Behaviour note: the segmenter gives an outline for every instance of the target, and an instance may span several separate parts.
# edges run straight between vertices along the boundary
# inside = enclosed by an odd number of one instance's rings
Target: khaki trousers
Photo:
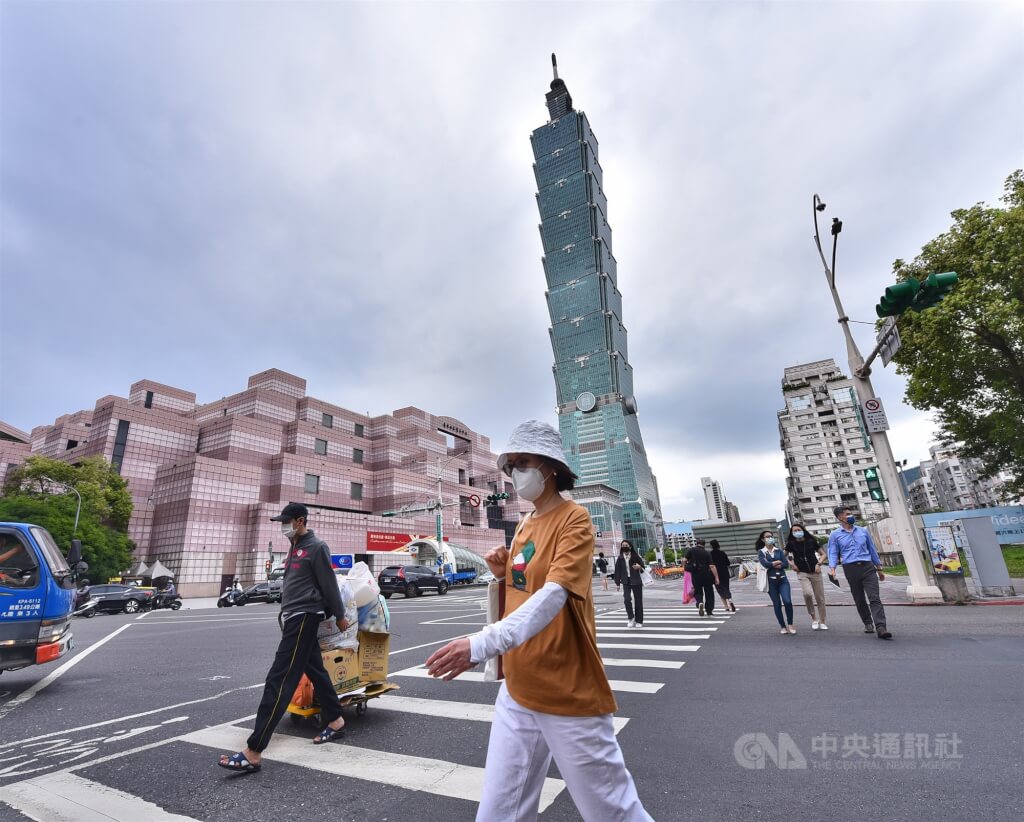
[[[823,579],[821,573],[807,573],[800,571],[798,575],[802,590],[806,608],[812,620],[816,620],[821,623],[826,623],[826,609]],[[814,605],[817,603],[818,612],[816,617]]]

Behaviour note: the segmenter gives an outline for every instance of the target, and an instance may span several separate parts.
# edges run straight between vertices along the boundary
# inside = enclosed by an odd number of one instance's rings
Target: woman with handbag
[[[643,590],[644,582],[641,574],[645,569],[644,561],[633,549],[632,543],[624,538],[620,545],[620,554],[616,561],[615,568],[615,582],[623,588],[624,603],[627,616],[627,628],[642,628],[644,615],[643,610]]]
[[[767,581],[767,592],[771,599],[776,618],[781,628],[780,633],[784,635],[797,633],[793,623],[794,616],[790,584],[786,574],[789,564],[784,550],[776,545],[774,533],[767,529],[761,533],[756,543],[759,562]],[[759,571],[759,589],[762,576]],[[785,623],[783,619],[783,607],[785,611]]]
[[[518,496],[533,503],[534,509],[520,524],[510,551],[503,546],[491,551],[484,557],[505,593],[504,617],[470,637],[454,640],[425,661],[429,674],[449,681],[478,664],[502,654],[505,679],[499,691],[491,727],[478,822],[502,822],[536,818],[546,775],[553,758],[581,817],[588,822],[646,822],[651,819],[643,807],[617,741],[612,720],[616,706],[598,650],[592,587],[594,528],[587,510],[559,493],[573,488],[576,477],[566,463],[559,433],[546,423],[531,421],[516,427],[497,465],[511,477]]]

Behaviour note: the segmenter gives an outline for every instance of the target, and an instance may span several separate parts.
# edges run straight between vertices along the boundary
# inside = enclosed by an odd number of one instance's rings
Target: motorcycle
[[[167,609],[174,611],[179,610],[182,606],[182,601],[179,594],[175,594],[171,597],[164,595],[158,593],[155,597],[150,610]]]
[[[218,600],[217,607],[225,607],[238,606],[240,607],[245,605],[245,597],[243,591],[232,588],[227,588]]]

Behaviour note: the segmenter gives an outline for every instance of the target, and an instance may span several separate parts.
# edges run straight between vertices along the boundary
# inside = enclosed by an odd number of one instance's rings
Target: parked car
[[[479,584],[488,584],[496,579],[493,573],[489,571],[487,571],[476,577],[476,582]]]
[[[257,583],[245,589],[243,593],[245,603],[262,602],[272,603],[281,601],[283,586],[283,580],[279,579]]]
[[[134,613],[151,608],[155,592],[150,588],[139,588],[134,586],[121,584],[93,585],[87,589],[89,598],[97,600],[96,611],[106,613]]]
[[[415,565],[386,567],[378,576],[378,582],[382,595],[387,599],[394,593],[402,593],[407,598],[421,596],[424,589],[433,589],[440,595],[444,595],[449,587],[448,581],[435,569],[427,566]]]

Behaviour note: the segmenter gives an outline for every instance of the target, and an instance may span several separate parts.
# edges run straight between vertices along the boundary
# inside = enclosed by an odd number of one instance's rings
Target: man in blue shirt
[[[834,514],[841,525],[830,534],[828,545],[829,573],[834,579],[837,565],[841,563],[866,634],[875,632],[880,639],[892,639],[892,634],[886,629],[886,619],[879,592],[879,580],[884,579],[881,562],[869,532],[864,528],[855,524],[856,517],[850,508],[841,506],[834,509]]]

